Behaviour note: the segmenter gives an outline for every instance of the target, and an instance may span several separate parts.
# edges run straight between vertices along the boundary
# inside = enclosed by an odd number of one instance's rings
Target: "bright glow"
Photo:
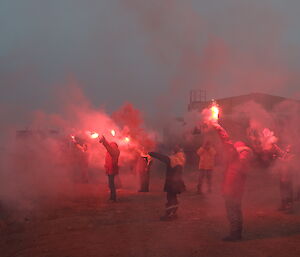
[[[99,137],[99,134],[95,132],[93,133],[89,136],[93,139],[95,139]]]
[[[219,108],[215,105],[214,105],[210,108],[211,112],[211,118],[212,120],[216,120],[217,121],[219,117]]]
[[[116,134],[115,130],[111,130],[111,135],[114,137]]]
[[[125,137],[124,141],[127,143],[131,142],[130,141],[130,138],[129,137]]]

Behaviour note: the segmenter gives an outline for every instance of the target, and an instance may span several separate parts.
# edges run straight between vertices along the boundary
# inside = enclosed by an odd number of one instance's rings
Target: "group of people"
[[[242,142],[233,143],[224,129],[218,123],[212,123],[212,127],[217,131],[224,145],[228,163],[224,178],[223,187],[223,192],[227,214],[231,229],[228,237],[223,239],[229,241],[240,240],[242,237],[242,214],[241,205],[247,171],[251,157],[251,149]],[[176,219],[178,207],[178,194],[185,192],[185,185],[182,177],[186,159],[184,152],[179,147],[175,147],[172,154],[168,156],[157,152],[151,152],[142,154],[137,164],[137,168],[142,171],[140,192],[145,192],[149,191],[149,170],[153,157],[166,165],[166,172],[164,188],[167,199],[165,213],[160,219],[166,221]],[[108,182],[110,190],[110,200],[115,202],[117,200],[114,179],[119,170],[118,165],[118,160],[120,153],[118,146],[115,142],[108,142],[103,135],[99,141],[106,148],[107,152],[105,163],[105,169],[108,176]],[[202,182],[205,177],[208,182],[208,191],[211,192],[211,181],[212,173],[216,151],[208,141],[198,151],[200,158],[199,166],[200,172],[198,187],[198,193],[202,194]]]
[[[224,238],[225,241],[236,241],[242,239],[243,225],[242,202],[246,180],[253,156],[253,150],[241,141],[233,142],[224,128],[216,122],[210,122],[209,127],[215,130],[221,141],[224,149],[223,153],[226,165],[222,187],[222,193],[224,198],[227,217],[230,227],[229,235]],[[156,152],[141,153],[137,161],[136,168],[139,175],[139,192],[149,192],[149,172],[153,159],[157,159],[166,165],[166,172],[164,188],[167,199],[165,213],[160,219],[164,221],[169,221],[177,218],[178,202],[178,194],[185,192],[185,185],[183,179],[183,170],[186,160],[185,154],[180,147],[176,146],[171,155],[166,155]],[[199,179],[197,188],[197,192],[202,195],[202,190],[204,179],[207,179],[208,193],[212,192],[212,174],[215,164],[215,158],[217,151],[207,139],[197,152],[199,156]],[[119,172],[119,167],[118,163],[120,152],[118,145],[114,142],[108,142],[106,138],[102,136],[99,141],[106,148],[105,169],[108,179],[108,183],[110,190],[110,196],[109,200],[116,203],[117,197],[115,179]],[[282,202],[280,210],[287,211],[292,211],[292,204],[293,200],[291,180],[289,171],[284,168],[280,180],[280,185]],[[287,150],[283,151],[275,144],[276,158],[286,162],[292,156]]]

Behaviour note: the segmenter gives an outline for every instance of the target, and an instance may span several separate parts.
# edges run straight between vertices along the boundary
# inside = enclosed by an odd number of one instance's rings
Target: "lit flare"
[[[99,134],[95,132],[93,133],[91,133],[90,137],[93,139],[95,139],[99,137]]]
[[[220,111],[217,103],[215,103],[217,102],[213,100],[212,105],[210,109],[211,113],[210,120],[213,121],[218,121],[219,117],[219,115]]]
[[[116,134],[116,131],[115,130],[111,130],[111,134],[114,138]]]

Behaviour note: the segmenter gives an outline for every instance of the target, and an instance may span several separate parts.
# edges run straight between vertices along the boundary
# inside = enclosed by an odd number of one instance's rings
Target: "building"
[[[282,102],[286,101],[290,101],[300,105],[300,101],[272,95],[261,93],[250,93],[250,94],[231,97],[218,99],[215,99],[222,108],[222,112],[224,115],[228,115],[232,113],[234,108],[245,103],[253,101],[254,102],[261,105],[265,110],[270,111],[277,105]],[[193,90],[190,94],[190,102],[188,106],[188,111],[197,110],[201,111],[202,109],[208,107],[211,101],[206,101],[206,95],[205,91],[197,91]]]

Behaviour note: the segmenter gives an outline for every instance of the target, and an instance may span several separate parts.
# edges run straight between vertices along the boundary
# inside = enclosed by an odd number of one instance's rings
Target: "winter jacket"
[[[106,172],[107,175],[117,175],[119,172],[119,168],[118,163],[120,152],[116,143],[109,143],[105,140],[104,139],[103,144],[107,151],[105,161],[105,165],[104,165]]]
[[[210,147],[207,149],[203,147],[200,147],[197,152],[198,155],[200,159],[199,164],[199,169],[202,170],[211,170],[214,168],[215,164],[215,160],[216,150],[212,147]]]
[[[149,154],[150,156],[159,160],[166,164],[166,175],[164,187],[164,191],[166,192],[173,193],[177,194],[185,191],[185,186],[182,178],[183,168],[185,161],[184,154],[180,152],[176,154],[169,157],[155,152],[150,152]]]
[[[226,198],[230,198],[239,201],[242,199],[244,191],[247,175],[250,165],[250,161],[252,157],[252,150],[246,146],[236,147],[230,139],[226,131],[219,125],[215,124],[214,126],[218,133],[220,137],[225,148],[225,152],[227,163],[222,188],[223,196]]]

